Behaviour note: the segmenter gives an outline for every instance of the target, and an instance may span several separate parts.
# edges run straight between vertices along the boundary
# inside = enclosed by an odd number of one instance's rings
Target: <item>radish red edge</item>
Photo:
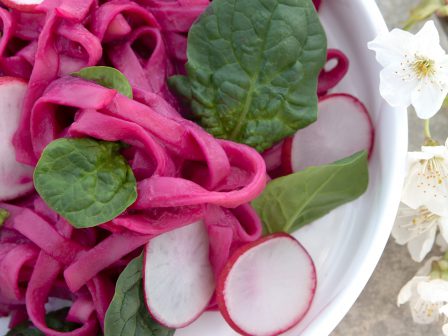
[[[34,12],[38,12],[40,11],[36,8],[41,4],[20,4],[17,3],[13,0],[0,0],[4,5],[12,9],[14,9],[23,12],[27,12],[31,13]]]
[[[370,131],[369,138],[370,147],[368,149],[368,159],[370,160],[373,152],[375,139],[375,129],[370,115],[365,105],[356,97],[350,94],[344,93],[331,93],[323,96],[319,98],[319,104],[327,100],[334,98],[342,97],[347,98],[354,102],[359,108],[359,110],[363,112],[366,117],[369,127]],[[281,162],[282,160],[282,170],[284,175],[291,174],[295,171],[294,170],[292,164],[292,153],[293,139],[295,135],[286,138],[283,144],[282,151]],[[301,130],[296,131],[300,132]]]
[[[356,97],[350,94],[346,93],[333,93],[321,97],[319,100],[319,103],[329,99],[332,98],[343,97],[348,98],[354,101],[360,108],[364,113],[367,118],[370,128],[370,147],[368,151],[368,158],[370,159],[373,152],[375,139],[375,129],[370,115],[367,108],[362,101],[361,101]]]
[[[318,11],[321,5],[321,0],[313,0],[313,3],[317,11]]]
[[[168,322],[157,313],[150,305],[146,288],[146,283],[149,281],[148,276],[149,273],[147,268],[149,264],[148,261],[148,248],[151,243],[151,239],[145,246],[143,254],[143,281],[144,297],[145,305],[151,317],[162,326],[173,329],[183,328],[186,327],[198,319],[207,309],[211,300],[213,299],[214,290],[212,291],[209,299],[207,303],[192,316],[189,320],[179,324],[173,323]],[[185,228],[190,225],[195,225],[196,223],[196,222],[188,224],[176,230]],[[204,225],[202,221],[200,222]],[[170,233],[168,232],[163,234]],[[153,237],[155,238],[159,236]]]
[[[290,136],[284,140],[281,157],[281,164],[283,175],[288,175],[293,173],[291,156],[293,140],[293,136]]]
[[[308,312],[311,307],[315,294],[317,286],[317,274],[315,265],[310,255],[300,242],[292,236],[286,233],[276,233],[263,237],[256,241],[246,244],[235,251],[229,259],[219,277],[216,287],[216,297],[219,309],[222,315],[229,325],[237,332],[245,336],[254,336],[241,328],[238,324],[234,322],[227,309],[225,301],[225,288],[226,280],[234,265],[239,258],[251,249],[271,240],[279,238],[287,238],[293,240],[305,254],[310,262],[311,270],[311,279],[313,284],[310,297],[307,303],[307,308],[293,321],[287,326],[270,335],[271,336],[279,335],[293,328],[301,322]]]
[[[23,79],[18,77],[6,76],[0,76],[0,85],[2,85],[6,83],[13,82],[19,82],[19,83],[27,85],[28,84],[26,80]]]

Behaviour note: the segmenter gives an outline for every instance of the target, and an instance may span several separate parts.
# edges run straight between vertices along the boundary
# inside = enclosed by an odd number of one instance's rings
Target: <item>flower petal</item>
[[[441,79],[443,83],[447,83],[448,81],[448,55],[443,55],[443,56],[436,59],[435,62],[435,66],[437,70],[437,74],[439,75],[439,79]]]
[[[402,245],[406,244],[410,241],[414,239],[420,234],[418,230],[416,230],[412,222],[415,216],[418,216],[419,211],[411,208],[402,203],[400,206],[391,234],[395,240],[397,244]]]
[[[412,259],[417,262],[421,262],[431,250],[434,244],[437,227],[433,226],[428,230],[424,232],[408,243],[408,249]]]
[[[418,117],[422,119],[428,119],[434,116],[441,108],[444,100],[448,92],[448,88],[444,86],[440,86],[438,82],[434,80],[428,79],[420,81],[420,85],[415,89],[413,91],[411,97],[411,102],[416,112]]]
[[[397,305],[399,306],[409,301],[410,301],[411,297],[417,294],[416,289],[417,286],[420,282],[429,280],[429,277],[425,276],[416,276],[406,283],[400,291],[397,298]]]
[[[408,107],[412,101],[412,94],[416,89],[419,83],[417,79],[416,75],[407,70],[402,68],[399,63],[390,65],[382,70],[380,73],[380,92],[383,98],[393,107]]]
[[[422,160],[426,161],[434,157],[434,155],[430,153],[422,151],[420,152],[408,152],[407,158],[407,162],[406,171],[409,174],[414,164],[419,162]]]
[[[439,216],[448,216],[448,162],[439,158],[434,158],[429,160],[419,160],[410,165],[403,188],[401,201],[408,206],[415,209],[423,206],[433,213]],[[429,152],[425,154],[432,156]]]
[[[433,262],[441,260],[441,259],[440,255],[439,257],[432,257],[427,260],[424,265],[420,268],[416,274],[416,277],[426,277],[427,281],[431,280],[430,279],[428,275],[430,274]]]
[[[432,20],[428,20],[420,30],[415,36],[415,42],[419,49],[423,52],[424,56],[426,56],[432,59],[436,59],[445,55],[445,51],[443,49],[440,45],[440,39],[438,30]]]
[[[414,36],[410,33],[406,31],[399,29],[393,29],[392,31],[382,34],[372,41],[368,43],[368,48],[376,52],[376,58],[379,63],[384,67],[388,66],[395,63],[400,63],[404,57],[404,56],[414,44],[411,42],[414,40]]]
[[[444,158],[442,159],[448,158],[448,148],[445,146],[422,146],[421,148],[423,153],[426,153],[431,154],[431,157],[435,157]]]
[[[435,279],[430,281],[424,282],[419,282],[417,285],[417,292],[420,297],[424,300],[433,303],[448,302],[448,281],[440,279]]]
[[[437,304],[426,301],[417,295],[411,299],[410,304],[411,311],[414,322],[421,324],[430,324],[435,322],[439,320],[439,309],[443,305],[440,303]]]
[[[448,304],[446,304],[439,309],[439,313],[444,315],[448,317]]]
[[[443,239],[443,243],[440,245],[438,246],[444,247],[442,246],[448,247],[448,218],[446,217],[440,217],[438,221],[438,224],[441,238]]]
[[[442,330],[444,336],[448,336],[448,323],[444,324],[443,323]]]

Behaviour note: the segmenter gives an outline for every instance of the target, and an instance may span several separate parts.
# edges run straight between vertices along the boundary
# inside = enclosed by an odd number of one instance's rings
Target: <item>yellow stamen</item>
[[[416,56],[416,58],[411,67],[414,71],[419,79],[430,77],[435,74],[435,63],[433,60],[419,56]]]

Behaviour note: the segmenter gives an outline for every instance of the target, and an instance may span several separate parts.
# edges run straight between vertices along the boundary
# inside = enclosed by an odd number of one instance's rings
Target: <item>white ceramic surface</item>
[[[324,218],[297,232],[296,236],[309,251],[316,264],[319,283],[314,302],[304,321],[286,335],[325,336],[331,332],[351,307],[370,277],[381,255],[391,231],[399,201],[404,169],[404,161],[407,148],[407,119],[405,111],[392,109],[380,98],[378,90],[380,68],[375,61],[374,54],[366,49],[366,43],[374,38],[378,33],[386,30],[386,26],[374,0],[324,0],[320,13],[328,35],[330,47],[336,47],[342,50],[349,56],[351,63],[349,74],[335,91],[352,93],[361,99],[369,109],[376,128],[376,142],[370,165],[370,185],[367,193],[360,199],[336,210]],[[227,326],[218,313],[206,313],[192,325],[176,332],[176,336],[232,336],[237,334]],[[0,336],[5,334],[6,320],[0,318]]]
[[[284,335],[291,336],[326,336],[333,330],[354,303],[369,279],[384,249],[394,221],[399,202],[404,172],[404,165],[407,148],[407,111],[391,109],[380,97],[378,88],[380,67],[376,63],[373,53],[365,45],[379,33],[388,29],[374,0],[323,0],[320,14],[328,36],[329,46],[341,49],[348,55],[351,62],[348,75],[334,91],[351,93],[361,99],[370,111],[376,130],[376,139],[374,151],[370,163],[370,184],[367,193],[357,200],[334,211],[320,220],[298,231],[295,235],[309,251],[316,264],[319,283],[314,302],[307,316],[297,327]],[[186,329],[177,331],[176,336],[232,336],[237,334],[231,330],[217,313],[207,313]]]

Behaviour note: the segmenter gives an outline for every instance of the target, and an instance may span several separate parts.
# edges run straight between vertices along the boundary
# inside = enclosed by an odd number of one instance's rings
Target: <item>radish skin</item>
[[[374,141],[374,126],[367,109],[362,102],[352,95],[341,93],[327,95],[320,98],[318,107],[319,111],[317,121],[309,126],[296,132],[295,135],[285,140],[282,153],[282,165],[285,173],[290,173],[299,171],[311,166],[316,166],[330,163],[344,158],[362,150],[366,150],[370,157],[373,151]]]
[[[43,0],[0,0],[4,5],[10,8],[23,12],[36,12],[37,8],[36,7],[42,3],[43,3]]]
[[[262,238],[246,245],[237,250],[229,260],[219,278],[216,291],[218,305],[223,316],[230,326],[240,334],[248,336],[273,336],[278,335],[292,328],[302,320],[311,306],[317,286],[317,279],[315,266],[309,254],[295,238],[285,233],[276,233]]]

